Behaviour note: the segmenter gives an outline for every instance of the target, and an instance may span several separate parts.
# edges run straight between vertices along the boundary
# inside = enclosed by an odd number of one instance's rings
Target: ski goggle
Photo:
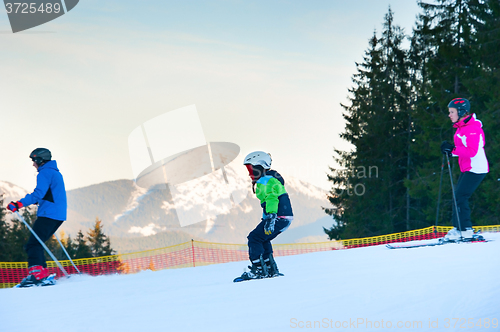
[[[251,164],[247,164],[245,165],[248,171],[249,175],[253,181],[254,179],[255,181],[255,178],[253,170],[253,166]]]
[[[245,165],[247,168],[249,175],[254,183],[256,181],[259,179],[264,175],[265,171],[263,167],[259,165],[254,166],[250,164],[245,164]]]

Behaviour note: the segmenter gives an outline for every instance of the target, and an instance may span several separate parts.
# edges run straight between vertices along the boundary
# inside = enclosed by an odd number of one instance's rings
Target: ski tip
[[[410,243],[405,244],[403,243],[397,243],[393,245],[391,244],[386,244],[386,247],[390,249],[400,249],[405,248],[405,249],[425,247],[440,246],[446,244],[450,244],[473,243],[482,243],[490,241],[485,239],[481,236],[480,236],[469,239],[451,240],[447,240],[443,238],[439,238],[437,242],[419,243],[412,244]]]

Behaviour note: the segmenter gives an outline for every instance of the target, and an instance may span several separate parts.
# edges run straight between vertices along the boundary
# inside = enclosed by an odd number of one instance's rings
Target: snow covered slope
[[[370,331],[398,330],[407,331],[491,331],[499,329],[500,309],[500,234],[485,234],[486,238],[494,240],[488,243],[458,244],[412,249],[389,250],[382,246],[281,257],[277,261],[285,277],[233,284],[232,279],[241,273],[247,262],[240,262],[174,270],[148,271],[131,275],[118,275],[95,277],[75,276],[52,287],[25,289],[0,289],[0,331],[177,331],[250,331],[339,330]]]

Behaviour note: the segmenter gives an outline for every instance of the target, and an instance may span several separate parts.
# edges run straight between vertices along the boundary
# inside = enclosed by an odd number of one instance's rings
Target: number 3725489
[[[469,319],[463,318],[446,318],[444,321],[444,328],[459,328],[463,329],[486,328],[491,328],[496,329],[498,326],[498,319],[496,318],[491,319],[489,318],[478,319],[478,320],[470,318]]]
[[[49,3],[43,3],[39,4],[35,3],[5,3],[6,10],[8,14],[14,13],[19,14],[24,14],[47,13],[54,13],[58,14],[61,10],[61,5],[58,3],[53,4],[48,2]]]

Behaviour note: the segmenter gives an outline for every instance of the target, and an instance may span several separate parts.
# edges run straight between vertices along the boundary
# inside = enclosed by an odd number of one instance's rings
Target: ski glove
[[[446,155],[451,156],[452,154],[452,152],[455,147],[453,144],[449,143],[446,141],[444,141],[441,145],[441,150],[443,154],[448,154]]]
[[[20,201],[14,202],[13,201],[8,204],[7,209],[13,212],[15,212],[19,210],[19,209],[23,207],[23,205]]]
[[[264,231],[266,235],[270,235],[274,232],[275,226],[275,222],[277,218],[277,215],[273,213],[269,213],[271,214],[267,214],[264,219],[265,223],[264,227]]]

